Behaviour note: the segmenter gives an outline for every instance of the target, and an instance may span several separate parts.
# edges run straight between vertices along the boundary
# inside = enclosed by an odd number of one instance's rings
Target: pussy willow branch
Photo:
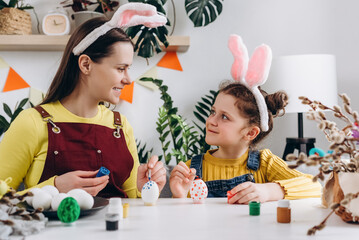
[[[340,206],[344,207],[349,204],[352,200],[358,198],[359,196],[359,192],[355,193],[357,194],[351,194],[353,193],[346,194],[343,200],[339,203],[334,203],[331,207],[332,210],[324,220],[319,224],[313,227],[308,230],[307,235],[314,235],[318,230],[322,230],[326,225],[325,225],[330,216],[339,209]]]
[[[358,112],[352,110],[350,106],[350,101],[346,94],[339,95],[343,102],[345,112],[351,116],[354,120],[354,122],[348,117],[344,114],[339,106],[333,106],[333,108],[328,107],[318,101],[313,101],[303,96],[298,98],[302,100],[302,104],[308,105],[312,109],[307,115],[307,119],[314,120],[319,123],[318,127],[321,129],[326,136],[329,142],[332,142],[330,149],[335,151],[337,154],[331,156],[335,159],[340,158],[341,154],[348,153],[352,158],[357,151],[355,142],[359,139],[347,136],[351,133],[351,130],[355,130],[359,129],[355,126],[355,123],[358,123]],[[329,110],[334,112],[334,116],[344,121],[347,125],[341,130],[338,129],[335,122],[328,121],[324,113],[316,110],[318,109],[325,110]],[[305,158],[301,159],[302,162],[306,160]]]
[[[354,126],[354,124],[347,116],[343,114],[340,108],[341,107],[335,106],[332,108],[325,105],[318,101],[313,101],[307,98],[307,97],[302,96],[298,99],[302,100],[302,104],[310,106],[312,110],[317,111],[317,107],[318,108],[322,110],[330,110],[334,112],[334,116],[342,120],[347,123],[348,123],[349,126]],[[345,107],[343,108],[351,111],[348,111],[346,112],[351,115],[356,122],[358,122],[358,117],[357,112],[352,112],[350,106],[350,101],[348,97],[344,94],[340,94],[342,95],[339,95],[343,102]],[[326,120],[325,118],[322,120]]]
[[[20,208],[16,207],[16,203],[13,203],[13,201],[10,201],[15,199],[21,202],[23,202],[24,201],[26,197],[33,196],[33,192],[28,192],[23,195],[18,195],[15,190],[11,189],[10,191],[3,195],[1,199],[0,200],[0,204],[2,204],[8,206],[7,213],[10,216],[18,216],[27,221],[34,219],[35,220],[40,220],[40,216],[38,214],[42,212],[41,208],[33,210],[32,212],[25,211],[25,208]],[[0,222],[4,223],[3,224],[12,226],[14,224],[13,221],[9,220],[1,220]]]
[[[325,226],[326,221],[330,218],[329,217],[335,212],[335,209],[333,209],[323,221],[318,225],[316,225],[308,230],[307,233],[307,235],[313,235],[317,232],[315,231],[322,230]]]
[[[346,94],[341,94],[340,97],[343,103],[344,113],[339,106],[328,107],[318,101],[313,101],[305,97],[298,97],[302,100],[302,104],[310,106],[311,110],[307,114],[308,119],[318,122],[318,127],[325,135],[328,141],[331,143],[329,147],[333,152],[322,157],[314,155],[308,157],[305,153],[300,153],[298,157],[293,154],[287,155],[287,160],[295,160],[296,164],[288,166],[291,168],[295,168],[303,164],[310,166],[321,165],[318,169],[320,173],[313,177],[313,181],[317,181],[318,178],[324,181],[324,175],[333,172],[357,172],[359,169],[359,153],[356,144],[359,140],[358,138],[359,130],[358,112],[352,110],[350,106],[350,100]],[[331,206],[332,211],[328,215],[320,224],[313,227],[308,230],[307,235],[314,235],[319,230],[323,229],[329,217],[341,207],[347,210],[346,206],[354,199],[359,197],[359,192],[355,194],[351,193],[346,194],[344,198],[340,203],[336,203]],[[333,112],[335,117],[345,122],[346,126],[340,130],[335,122],[327,120],[325,113],[317,110],[329,110]],[[342,155],[347,153],[350,157],[350,161],[346,162],[342,160]],[[353,214],[349,212],[352,217]]]

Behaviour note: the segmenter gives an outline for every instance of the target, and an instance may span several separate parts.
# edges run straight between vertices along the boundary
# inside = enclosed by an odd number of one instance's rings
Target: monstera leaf
[[[137,55],[145,58],[149,58],[153,56],[154,52],[158,53],[162,51],[159,44],[159,40],[163,43],[166,48],[169,44],[167,40],[168,31],[166,27],[164,26],[159,27],[155,28],[149,28],[142,25],[131,27],[126,30],[126,32],[131,39],[138,35],[139,35],[137,40],[135,44],[135,51],[139,50]],[[156,7],[157,11],[165,15],[167,15],[163,7],[167,0],[129,0],[129,2],[140,2],[150,4]],[[170,25],[168,18],[166,25]]]
[[[198,27],[205,26],[212,22],[221,14],[222,10],[222,4],[223,0],[186,0],[185,2],[185,6],[187,14],[196,27]]]

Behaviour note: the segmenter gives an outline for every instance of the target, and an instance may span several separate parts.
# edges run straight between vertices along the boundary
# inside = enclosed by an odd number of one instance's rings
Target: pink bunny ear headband
[[[118,9],[113,16],[112,19],[101,26],[95,29],[86,36],[73,50],[73,55],[79,55],[94,42],[101,36],[105,34],[110,30],[114,28],[127,27],[138,25],[145,25],[146,27],[153,28],[165,25],[167,21],[166,17],[158,14],[156,9],[157,8],[149,4],[139,3],[127,3],[118,8]]]
[[[234,57],[234,62],[231,69],[231,74],[234,80],[237,81],[247,87],[253,94],[256,100],[260,115],[260,126],[261,130],[265,132],[268,131],[268,113],[267,106],[265,100],[258,87],[266,82],[271,64],[272,57],[272,53],[270,47],[263,44],[257,47],[254,52],[250,60],[249,60],[248,56],[248,52],[246,47],[243,42],[240,36],[233,34],[229,37],[228,46]]]

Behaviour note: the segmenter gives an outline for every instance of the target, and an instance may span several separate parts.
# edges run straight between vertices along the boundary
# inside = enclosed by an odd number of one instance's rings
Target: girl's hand
[[[163,165],[163,162],[159,161],[157,156],[152,156],[146,164],[142,164],[138,167],[137,186],[138,189],[141,193],[141,190],[144,184],[148,181],[149,181],[148,176],[148,170],[151,169],[151,180],[157,183],[160,192],[162,190],[166,182],[166,170]]]
[[[174,198],[186,198],[191,185],[191,183],[195,178],[196,174],[196,170],[193,168],[190,170],[184,162],[180,162],[177,166],[176,165],[171,173],[170,180],[170,187],[172,194]]]
[[[94,171],[74,171],[63,174],[55,178],[54,183],[55,187],[61,192],[66,193],[71,190],[79,188],[84,190],[93,196],[95,196],[106,186],[109,181],[109,176],[95,177],[99,170]]]
[[[284,191],[280,185],[276,183],[271,183],[259,184],[251,182],[245,182],[238,185],[231,190],[229,194],[233,195],[228,201],[229,204],[247,204],[251,201],[265,202],[270,201],[282,199],[284,198]]]

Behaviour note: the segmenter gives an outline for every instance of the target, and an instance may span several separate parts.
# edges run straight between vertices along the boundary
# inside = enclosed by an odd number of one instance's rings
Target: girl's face
[[[127,42],[116,42],[113,47],[113,54],[110,56],[102,59],[101,63],[96,63],[92,62],[91,65],[88,77],[88,91],[97,102],[103,101],[108,102],[112,104],[117,104],[119,101],[119,97],[124,86],[130,84],[131,80],[128,73],[129,68],[132,64],[134,52],[131,43]]]
[[[211,113],[206,122],[206,139],[207,144],[216,146],[227,147],[233,147],[243,144],[244,137],[248,134],[249,126],[247,119],[241,116],[238,108],[235,106],[236,98],[230,95],[223,93],[219,93],[212,108]]]

